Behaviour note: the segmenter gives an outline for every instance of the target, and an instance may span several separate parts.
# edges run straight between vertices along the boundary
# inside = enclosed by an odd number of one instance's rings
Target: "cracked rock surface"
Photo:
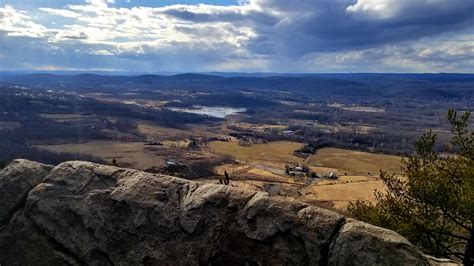
[[[25,160],[17,160],[0,172],[0,213],[5,221],[0,230],[0,265],[442,265],[450,262],[427,257],[397,233],[347,218],[330,211],[286,198],[270,197],[265,193],[244,190],[216,184],[206,184],[163,175],[151,174],[139,171],[76,161],[63,163],[54,168]],[[20,188],[13,193],[11,187]]]

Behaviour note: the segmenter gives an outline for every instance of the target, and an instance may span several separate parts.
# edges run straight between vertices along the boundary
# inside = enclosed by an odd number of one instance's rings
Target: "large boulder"
[[[39,163],[21,159],[18,159],[13,161],[6,167],[0,171],[0,226],[6,224],[16,211],[20,209],[23,206],[29,191],[40,183],[46,176],[53,167]]]
[[[348,220],[339,231],[336,239],[332,244],[329,256],[329,265],[379,265],[382,263],[388,265],[418,265],[423,264],[423,255],[414,248],[411,243],[400,235],[390,230],[374,226],[355,220]],[[393,252],[394,249],[398,252]]]
[[[24,209],[16,214],[0,235],[0,265],[52,265],[63,264],[82,265],[252,265],[365,265],[369,264],[386,265],[400,264],[429,265],[430,260],[397,233],[348,219],[336,213],[287,198],[269,197],[266,193],[243,190],[216,184],[208,184],[132,170],[83,162],[66,162],[54,168],[43,182],[30,191]]]

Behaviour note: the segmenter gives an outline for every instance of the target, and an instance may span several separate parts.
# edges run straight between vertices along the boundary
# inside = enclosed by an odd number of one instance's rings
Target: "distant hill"
[[[403,91],[392,94],[392,96],[396,97],[409,98],[415,98],[436,99],[446,99],[459,98],[463,96],[457,93],[448,91],[449,90],[433,89],[414,89],[416,90],[411,90]]]
[[[89,74],[67,75],[60,75],[45,73],[33,74],[9,75],[0,76],[0,82],[5,82],[33,87],[82,92],[106,92],[121,91],[129,89],[140,90],[180,89],[187,90],[270,90],[289,91],[309,94],[355,96],[419,97],[439,98],[472,97],[474,89],[474,74],[335,74],[309,74],[267,75],[259,74],[254,76],[247,74],[239,77],[237,72],[230,75],[214,75],[190,73],[171,75],[152,75],[124,76]]]

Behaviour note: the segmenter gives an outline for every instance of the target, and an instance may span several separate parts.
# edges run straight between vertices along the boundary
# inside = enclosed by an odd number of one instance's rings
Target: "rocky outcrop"
[[[83,162],[66,162],[54,168],[41,183],[37,184],[29,193],[27,198],[0,234],[0,265],[56,265],[61,264],[84,265],[275,265],[429,265],[436,261],[426,257],[401,236],[391,231],[346,218],[330,211],[286,198],[270,197],[265,193],[241,190],[228,186],[195,182],[167,176]],[[18,178],[9,178],[9,172],[22,179],[19,164],[13,164],[0,173],[2,182],[8,179],[15,183]],[[36,163],[23,161],[31,166],[24,169],[34,169]],[[25,176],[32,176],[27,170]],[[1,209],[6,208],[1,201]],[[443,264],[439,259],[436,263]]]
[[[51,166],[38,163],[26,160],[18,159],[12,162],[0,172],[0,226],[6,224],[14,213],[22,206],[23,206],[29,191],[36,186],[43,180],[53,167]]]

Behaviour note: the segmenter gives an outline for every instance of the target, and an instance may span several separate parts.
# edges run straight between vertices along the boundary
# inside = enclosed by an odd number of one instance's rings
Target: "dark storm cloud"
[[[471,26],[474,21],[474,0],[410,0],[388,1],[366,0],[334,0],[299,1],[289,0],[254,0],[243,8],[209,9],[205,11],[186,6],[172,7],[163,12],[178,19],[199,23],[206,22],[229,22],[251,26],[258,35],[248,43],[249,50],[256,53],[269,55],[274,54],[297,56],[313,52],[320,52],[359,49],[363,49],[436,35],[441,33],[464,29]]]
[[[263,10],[267,9],[273,11],[280,20],[273,27],[260,29],[258,38],[254,39],[250,46],[255,52],[267,54],[278,53],[293,55],[299,55],[312,52],[337,51],[341,50],[364,49],[438,34],[451,31],[464,29],[473,25],[474,21],[474,0],[425,1],[418,0],[404,1],[378,1],[372,0],[355,2],[351,1],[307,1],[303,3],[299,1],[269,0],[255,1]]]
[[[157,14],[165,14],[177,19],[199,23],[212,22],[228,22],[240,24],[249,23],[253,25],[263,24],[264,25],[271,25],[278,22],[278,18],[269,14],[256,10],[236,6],[228,7],[216,7],[214,8],[210,7],[203,9],[197,10],[189,6],[172,6],[164,10],[160,10]]]

